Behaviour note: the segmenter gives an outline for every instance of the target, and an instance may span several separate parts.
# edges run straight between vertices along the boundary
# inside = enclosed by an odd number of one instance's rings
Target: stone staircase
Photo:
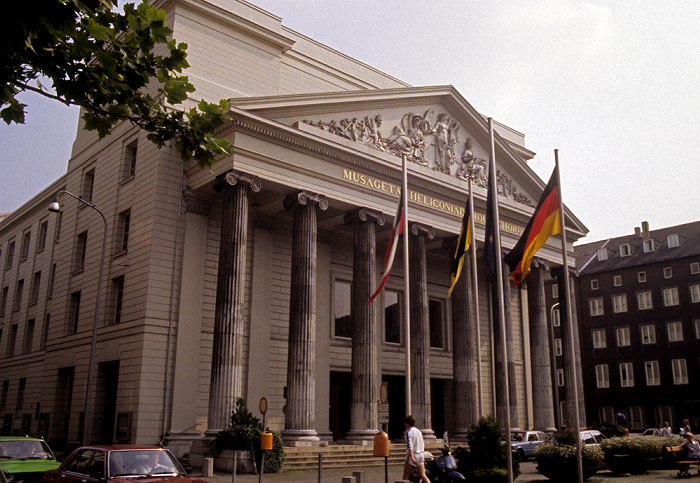
[[[322,455],[322,464],[324,469],[378,466],[384,466],[384,457],[373,457],[373,446],[351,445],[331,445],[317,447],[285,447],[285,455],[286,453],[283,471],[317,469],[319,464],[319,455]],[[406,449],[404,444],[390,444],[390,455],[388,459],[388,465],[400,465],[404,463],[406,455]],[[443,447],[442,443],[426,443],[425,449],[437,457]]]

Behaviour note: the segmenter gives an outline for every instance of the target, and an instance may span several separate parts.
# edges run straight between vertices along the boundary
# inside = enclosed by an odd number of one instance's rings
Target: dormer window
[[[624,244],[619,247],[620,256],[622,257],[626,257],[631,255],[630,245],[628,244]]]
[[[679,245],[679,238],[677,234],[672,234],[667,236],[667,246],[670,248],[678,247]]]
[[[646,253],[654,251],[654,240],[652,239],[646,239],[648,240],[644,240],[643,245],[644,252]]]
[[[597,257],[598,261],[604,261],[608,259],[608,254],[607,249],[603,248],[599,248],[597,252]]]

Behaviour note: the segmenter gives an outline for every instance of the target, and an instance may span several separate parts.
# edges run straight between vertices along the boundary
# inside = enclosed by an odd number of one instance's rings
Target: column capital
[[[422,235],[427,237],[429,239],[433,239],[435,235],[434,230],[431,226],[426,225],[418,223],[411,223],[410,230],[413,235],[418,236]]]
[[[546,260],[538,257],[534,257],[533,259],[532,266],[535,268],[541,268],[545,270],[549,270],[552,268],[551,267],[550,263]]]
[[[344,219],[345,224],[350,224],[360,222],[372,221],[381,227],[385,222],[384,214],[380,211],[362,207],[350,211],[345,214]]]
[[[284,205],[286,209],[290,209],[296,205],[303,205],[316,204],[320,210],[324,211],[328,208],[329,204],[325,196],[315,193],[307,191],[299,191],[298,193],[288,196],[284,200]]]
[[[551,272],[554,277],[561,277],[563,274],[563,266],[559,265],[554,267],[550,269]],[[570,276],[574,277],[578,277],[579,275],[578,270],[570,266],[568,271]]]
[[[218,192],[221,191],[228,186],[244,185],[254,192],[260,191],[261,187],[261,183],[258,177],[249,174],[230,170],[223,174],[218,176],[212,182],[213,189]]]

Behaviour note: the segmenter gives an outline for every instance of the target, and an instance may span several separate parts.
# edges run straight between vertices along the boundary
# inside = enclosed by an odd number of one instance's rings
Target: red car
[[[143,483],[207,483],[202,480],[189,477],[175,457],[166,449],[155,446],[109,445],[97,445],[78,448],[56,469],[47,471],[43,478],[43,483],[81,483],[104,482],[125,483],[136,478],[142,479]]]

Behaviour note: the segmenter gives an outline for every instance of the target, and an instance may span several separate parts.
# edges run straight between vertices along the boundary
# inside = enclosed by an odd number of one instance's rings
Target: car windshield
[[[152,450],[142,449],[140,450],[125,450],[113,451],[109,453],[109,469],[110,477],[141,476],[146,476],[176,474],[181,474],[183,471],[179,464],[169,452],[162,450]]]
[[[526,432],[512,432],[511,435],[511,441],[516,442],[520,442],[525,441]]]
[[[16,440],[14,441],[0,441],[0,460],[27,460],[31,459],[52,460],[55,458],[46,444],[42,441],[36,440]]]

